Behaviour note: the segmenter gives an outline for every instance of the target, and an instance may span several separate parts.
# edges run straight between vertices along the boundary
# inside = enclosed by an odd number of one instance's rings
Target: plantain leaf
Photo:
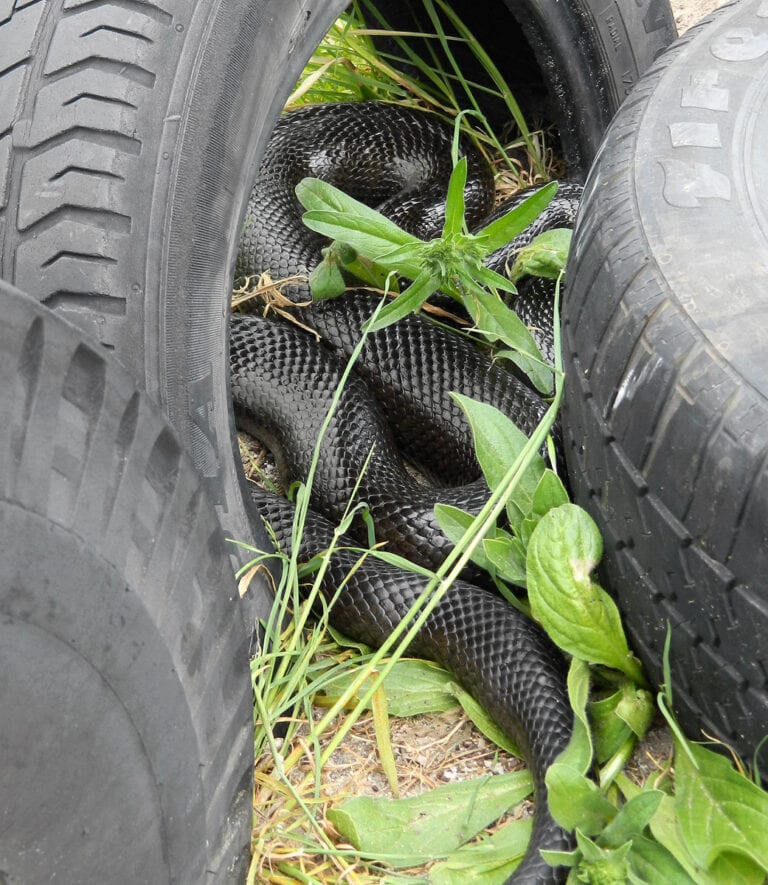
[[[614,602],[589,576],[602,555],[602,539],[596,525],[585,511],[573,504],[564,504],[549,511],[536,526],[527,549],[528,592],[533,614],[559,646],[576,657],[618,669],[640,684],[645,682],[639,662],[629,651],[618,611]]]
[[[389,715],[403,717],[415,716],[433,712],[444,712],[456,708],[458,704],[453,687],[453,677],[439,665],[421,660],[404,658],[396,662],[385,678],[383,684]],[[324,685],[325,694],[337,698],[360,676],[355,672],[343,672]]]
[[[463,846],[455,851],[443,862],[436,864],[430,869],[429,878],[430,885],[465,885],[470,882],[474,885],[503,885],[515,870],[526,851],[530,838],[532,826],[531,818],[509,821],[489,837],[478,843]]]
[[[414,798],[395,800],[356,797],[328,811],[328,817],[343,837],[364,854],[386,862],[397,868],[420,865],[431,860],[445,857],[499,817],[507,810],[530,794],[533,785],[527,771],[477,778],[440,787]]]
[[[681,831],[694,858],[701,866],[708,867],[724,853],[743,854],[768,873],[768,794],[734,769],[728,759],[698,744],[688,744],[691,757],[677,746],[675,756],[676,783],[677,787],[675,804],[679,817]]]
[[[473,434],[477,458],[490,489],[496,488],[527,442],[527,437],[517,426],[498,409],[460,394],[452,393],[452,397],[458,402],[467,416]],[[524,513],[530,510],[532,498],[545,467],[543,459],[536,454],[524,471],[512,497],[514,501]]]

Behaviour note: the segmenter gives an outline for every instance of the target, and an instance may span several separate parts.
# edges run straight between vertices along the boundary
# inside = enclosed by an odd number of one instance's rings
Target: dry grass
[[[521,762],[502,751],[480,734],[460,709],[444,713],[406,718],[390,717],[390,734],[397,766],[397,789],[400,799],[420,795],[440,785],[479,776],[514,771],[523,767]],[[298,881],[286,876],[287,865],[320,883],[349,882],[370,885],[381,881],[382,871],[376,867],[368,871],[351,857],[329,857],[312,849],[308,841],[312,839],[308,823],[287,800],[285,787],[274,774],[274,761],[268,753],[256,761],[255,823],[253,882],[280,883]],[[301,762],[287,775],[296,788],[303,785],[303,800],[316,814],[318,823],[333,845],[342,853],[349,850],[326,816],[327,809],[349,798],[360,796],[395,798],[378,755],[373,716],[365,715],[358,720],[350,733],[324,766],[321,775],[315,770],[315,748],[312,744],[310,723],[303,722],[291,746],[280,747],[286,756],[297,746],[302,748]],[[320,747],[328,746],[341,721],[322,736]],[[526,816],[532,812],[532,803],[526,802],[517,808],[514,816]],[[427,867],[402,872],[410,876],[424,876]],[[316,720],[322,715],[322,709],[316,708]]]

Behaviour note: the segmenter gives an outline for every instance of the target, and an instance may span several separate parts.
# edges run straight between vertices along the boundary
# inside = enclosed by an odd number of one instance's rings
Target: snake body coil
[[[528,387],[486,359],[470,343],[417,316],[370,336],[323,438],[310,501],[324,516],[312,516],[305,528],[300,555],[308,558],[331,544],[331,522],[339,520],[371,451],[357,496],[371,507],[378,535],[403,554],[435,569],[451,548],[432,516],[437,499],[477,512],[489,494],[479,476],[466,419],[448,394],[456,390],[498,406],[530,434],[546,407]],[[308,174],[323,177],[362,200],[380,207],[417,235],[427,236],[415,220],[424,213],[439,229],[450,162],[450,133],[418,112],[366,103],[313,107],[289,114],[279,122],[253,190],[239,264],[240,273],[269,272],[274,280],[307,271],[317,263],[322,241],[302,226],[294,185]],[[491,592],[458,581],[438,605],[410,649],[438,661],[451,670],[522,749],[531,768],[537,799],[533,835],[526,856],[510,882],[560,882],[565,871],[547,866],[539,849],[567,850],[573,842],[550,817],[543,774],[570,738],[573,717],[566,697],[563,659],[540,629]],[[264,440],[278,453],[287,481],[307,478],[315,442],[343,373],[344,365],[378,299],[357,291],[337,301],[311,306],[300,318],[322,334],[321,344],[296,329],[254,317],[232,316],[230,345],[232,389],[238,423]],[[357,572],[331,610],[331,623],[351,636],[376,646],[383,642],[423,590],[423,580],[369,559]],[[287,503],[255,488],[253,498],[283,547],[291,543],[292,508]],[[398,449],[450,483],[469,483],[458,489],[428,487],[412,478]],[[477,221],[487,209],[488,177],[475,157],[479,183],[470,185],[468,204]],[[337,551],[323,589],[329,598],[355,560]],[[309,300],[307,290],[298,284],[287,291],[292,300]],[[558,209],[572,219],[576,195],[570,194]]]

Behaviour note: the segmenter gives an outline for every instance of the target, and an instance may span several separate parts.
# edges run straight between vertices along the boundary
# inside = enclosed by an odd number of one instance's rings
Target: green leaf
[[[589,706],[589,712],[595,738],[597,759],[601,763],[610,758],[632,734],[641,738],[646,732],[655,713],[655,708],[651,694],[643,689],[638,689],[631,680],[623,679],[618,690],[610,696],[593,701]]]
[[[684,868],[664,846],[654,840],[642,835],[636,835],[632,841],[632,850],[629,856],[630,868],[641,880],[649,885],[657,885],[657,883],[668,883],[668,885],[702,885],[688,875]]]
[[[445,214],[444,235],[457,234],[461,232],[464,221],[465,205],[464,189],[466,185],[467,175],[467,158],[463,155],[456,164],[449,179],[445,208]]]
[[[401,257],[396,268],[387,262],[387,256],[397,248],[404,246],[411,246],[420,241],[413,238],[409,241],[393,241],[378,220],[374,220],[364,217],[355,218],[352,226],[353,219],[345,213],[328,210],[311,210],[302,216],[304,224],[311,229],[334,240],[339,240],[349,245],[361,254],[389,269],[396,269],[411,276],[416,276],[419,268],[405,260]]]
[[[567,747],[549,768],[545,777],[548,790],[548,799],[552,815],[565,828],[572,829],[578,826],[585,832],[599,831],[605,821],[615,815],[615,808],[611,811],[593,781],[586,777],[592,763],[593,749],[586,714],[586,705],[589,694],[590,678],[589,667],[585,662],[572,658],[568,675],[568,694],[575,716],[573,735]]]
[[[682,833],[675,800],[669,796],[665,796],[651,822],[651,830],[654,836],[685,869],[687,874],[696,885],[721,885],[724,881],[732,885],[765,885],[765,871],[747,857],[724,853],[719,856],[708,870],[696,862]]]
[[[335,298],[342,294],[346,288],[345,281],[337,260],[326,251],[323,259],[319,262],[311,273],[309,279],[310,288],[314,300],[323,300]]]
[[[542,212],[555,196],[558,186],[556,182],[551,182],[534,193],[515,208],[506,214],[495,220],[477,233],[488,255],[505,245],[516,236],[527,228]]]
[[[661,790],[646,789],[641,792],[625,803],[616,816],[608,825],[600,835],[598,841],[601,846],[615,849],[632,840],[642,833],[657,810],[665,795]]]
[[[553,228],[542,233],[535,237],[530,244],[522,249],[515,260],[510,276],[511,282],[517,282],[522,276],[529,275],[557,279],[566,266],[573,230],[565,228]]]
[[[570,499],[568,493],[558,475],[548,468],[542,474],[532,499],[532,513],[538,517],[543,516],[553,508],[569,503]]]
[[[483,550],[499,577],[508,582],[522,587],[526,586],[525,548],[519,539],[506,533],[493,539],[484,539],[483,544]]]
[[[618,611],[614,602],[600,587],[591,581],[590,574],[599,561],[602,551],[602,540],[598,529],[587,513],[576,505],[565,504],[551,510],[542,518],[533,533],[527,551],[528,592],[533,615],[562,649],[581,659],[619,669],[636,682],[644,682],[639,662],[629,651]]]
[[[495,295],[495,290],[499,290],[511,294],[517,294],[517,289],[513,282],[504,276],[483,265],[477,266],[472,274],[472,280],[486,287]],[[469,288],[474,290],[474,286],[470,284]]]
[[[339,219],[339,224],[342,229],[353,233],[362,228],[367,229],[370,233],[388,242],[391,247],[420,241],[399,227],[376,210],[355,199],[329,183],[316,178],[305,178],[297,184],[295,191],[302,206],[311,214],[318,212],[327,212]],[[345,237],[333,237],[348,242]]]
[[[381,311],[375,321],[369,321],[363,329],[368,332],[378,331],[398,321],[410,313],[418,311],[429,296],[436,290],[437,286],[434,279],[428,271],[424,271],[414,280],[408,288],[385,307]]]
[[[476,844],[466,845],[451,853],[445,861],[435,865],[430,869],[429,878],[430,885],[466,885],[471,882],[475,885],[502,885],[512,874],[527,850],[532,828],[532,819],[526,819],[509,821],[489,837]]]
[[[572,830],[578,827],[581,831],[590,836],[599,834],[616,814],[616,808],[600,791],[594,782],[575,767],[562,762],[554,762],[547,771],[546,780],[549,792],[549,801],[553,816],[566,829]]]
[[[502,341],[512,352],[502,351],[504,355],[521,368],[531,379],[537,388],[544,393],[551,391],[553,384],[552,369],[544,364],[541,354],[529,330],[516,313],[505,305],[496,295],[481,289],[474,290],[463,298],[465,306],[472,316],[480,333],[491,341]]]
[[[452,397],[458,402],[467,416],[473,434],[477,458],[490,489],[496,488],[527,442],[527,437],[508,417],[494,407],[453,392]],[[523,512],[529,512],[534,491],[545,468],[543,459],[536,454],[526,468],[511,498]]]
[[[469,513],[451,505],[437,503],[434,508],[434,513],[440,528],[449,540],[455,545],[459,543],[467,530],[474,522],[476,517]],[[490,572],[494,571],[492,562],[485,553],[484,548],[479,545],[475,550],[472,556],[472,561],[485,570]]]
[[[366,855],[386,862],[397,868],[420,865],[431,860],[445,857],[530,794],[533,785],[527,771],[484,777],[443,786],[414,798],[395,800],[356,797],[329,811],[327,816],[344,838]]]
[[[681,830],[692,855],[701,866],[708,867],[724,852],[744,854],[768,873],[768,794],[734,769],[727,758],[696,744],[688,744],[693,760],[677,746],[675,755],[676,787],[675,807],[679,815]]]

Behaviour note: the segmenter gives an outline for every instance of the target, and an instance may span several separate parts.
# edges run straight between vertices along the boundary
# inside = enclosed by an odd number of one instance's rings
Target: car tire
[[[168,420],[108,353],[36,301],[0,282],[0,592],[0,795],[0,880],[10,883],[188,883],[242,883],[247,869],[252,819],[253,714],[248,643],[229,556],[213,506]]]
[[[663,681],[663,653],[668,625],[675,711],[691,737],[707,734],[733,745],[748,761],[768,730],[768,500],[768,274],[768,190],[764,146],[768,137],[768,24],[763,7],[745,2],[730,4],[677,42],[639,85],[616,116],[589,177],[573,241],[563,315],[563,349],[568,378],[563,422],[568,431],[567,461],[577,500],[595,516],[605,536],[602,578],[618,600],[635,647],[655,682]],[[763,772],[768,760],[764,744],[761,754]]]

